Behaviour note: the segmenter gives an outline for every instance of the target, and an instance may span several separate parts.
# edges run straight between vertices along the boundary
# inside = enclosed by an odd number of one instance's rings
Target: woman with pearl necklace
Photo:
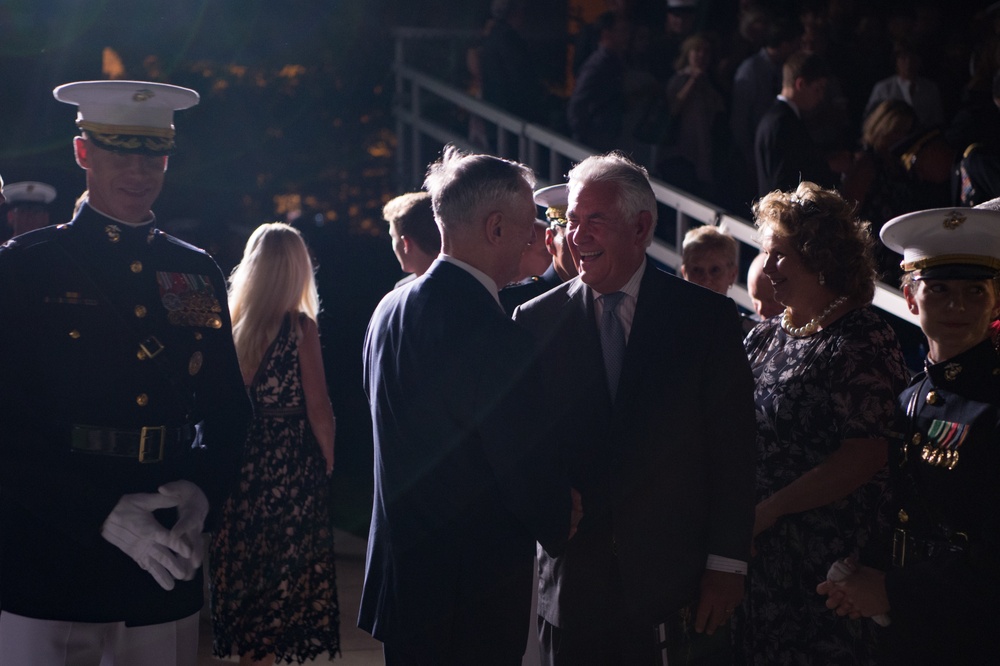
[[[774,287],[775,299],[785,307],[783,313],[757,325],[744,342],[755,377],[758,456],[754,554],[749,565],[747,595],[733,622],[738,663],[767,665],[793,663],[842,663],[843,654],[853,655],[851,664],[873,664],[878,647],[876,633],[868,624],[831,622],[830,613],[815,590],[833,560],[850,555],[867,540],[869,520],[882,489],[888,447],[882,433],[894,414],[895,398],[909,377],[893,331],[871,306],[876,281],[869,224],[855,218],[853,207],[837,193],[803,181],[794,192],[771,192],[756,203],[753,210],[766,260],[762,271]]]

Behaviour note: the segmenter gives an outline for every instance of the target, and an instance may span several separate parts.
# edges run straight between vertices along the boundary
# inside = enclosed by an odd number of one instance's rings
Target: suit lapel
[[[648,262],[640,286],[638,298],[624,358],[615,407],[616,419],[629,405],[642,402],[643,384],[651,366],[655,366],[654,372],[659,372],[660,368],[656,361],[664,356],[664,350],[669,349],[670,337],[668,330],[670,309],[669,295],[664,288],[662,276],[657,274],[658,270]]]

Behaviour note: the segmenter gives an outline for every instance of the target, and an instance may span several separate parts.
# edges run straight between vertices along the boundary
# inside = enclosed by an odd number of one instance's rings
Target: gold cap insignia
[[[956,229],[963,224],[966,220],[965,216],[954,210],[950,215],[946,217],[943,223],[944,228],[950,230]]]

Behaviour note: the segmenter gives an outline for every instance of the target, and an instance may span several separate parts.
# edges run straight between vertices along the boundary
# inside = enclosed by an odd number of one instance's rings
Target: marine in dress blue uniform
[[[56,189],[48,184],[35,181],[24,181],[4,185],[0,180],[3,196],[0,200],[0,213],[5,219],[11,231],[11,236],[15,236],[50,224],[49,206],[56,196]]]
[[[931,349],[923,369],[899,397],[899,417],[890,445],[891,499],[889,503],[891,531],[885,538],[883,573],[862,566],[860,576],[888,607],[889,664],[985,664],[995,660],[997,630],[1000,626],[1000,466],[1000,326],[996,322],[1000,301],[997,279],[1000,274],[1000,212],[972,209],[931,209],[894,218],[881,231],[883,243],[903,255],[904,293],[911,311],[918,316]],[[871,616],[863,590],[851,587],[850,577],[846,583],[847,602],[839,611]]]
[[[0,662],[53,663],[36,640],[54,644],[46,628],[53,622],[94,624],[101,631],[172,623],[195,616],[202,606],[201,531],[209,528],[237,471],[250,408],[233,346],[224,275],[207,253],[159,231],[149,207],[158,192],[173,143],[172,112],[197,102],[195,91],[145,82],[106,81],[71,84],[55,89],[57,99],[80,105],[77,160],[88,172],[89,197],[71,222],[30,232],[0,246],[0,437]],[[97,661],[66,648],[67,663],[188,663],[188,657],[147,654],[132,662],[116,660],[115,647],[90,636]],[[144,172],[152,163],[163,170],[151,176]],[[141,219],[124,219],[136,205]]]

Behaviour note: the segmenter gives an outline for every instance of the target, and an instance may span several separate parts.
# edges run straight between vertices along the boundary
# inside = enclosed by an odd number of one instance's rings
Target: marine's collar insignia
[[[954,381],[962,371],[963,369],[961,365],[954,362],[952,362],[947,364],[944,368],[944,375],[947,381]]]
[[[110,242],[115,243],[119,242],[121,235],[121,230],[116,224],[110,224],[104,227],[104,231],[107,237]]]

